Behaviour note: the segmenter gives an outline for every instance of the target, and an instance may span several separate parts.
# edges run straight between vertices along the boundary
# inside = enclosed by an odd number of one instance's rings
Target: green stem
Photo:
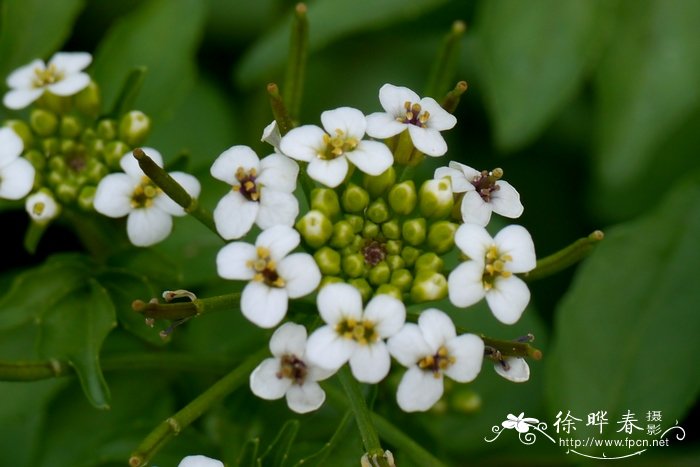
[[[277,84],[273,83],[267,84],[267,90],[270,101],[271,109],[281,135],[283,136],[295,127],[285,105]]]
[[[446,36],[433,64],[426,89],[424,95],[429,96],[436,96],[440,93],[444,92],[452,78],[458,58],[460,40],[466,29],[466,24],[459,20],[454,22],[450,31]]]
[[[456,110],[460,101],[462,94],[464,94],[468,88],[468,85],[466,81],[460,81],[454,86],[453,90],[449,91],[443,100],[441,106],[447,111],[453,114]]]
[[[138,467],[146,465],[149,461],[168,441],[190,425],[212,406],[227,396],[232,392],[248,381],[249,374],[255,368],[268,352],[268,348],[264,348],[252,355],[236,368],[217,382],[175,414],[165,420],[152,431],[142,442],[132,454],[129,460],[129,466]]]
[[[31,220],[25,233],[24,242],[24,247],[27,252],[32,255],[36,253],[37,248],[40,241],[49,224],[48,222],[40,223]]]
[[[496,339],[481,335],[481,338],[486,346],[498,350],[503,357],[513,356],[514,357],[529,357],[539,361],[542,357],[542,351],[532,346],[529,343],[509,340]]]
[[[307,6],[303,3],[298,3],[295,8],[294,16],[290,41],[289,60],[286,73],[285,81],[286,105],[289,110],[292,121],[298,121],[301,105],[306,64],[308,52],[308,34],[309,28],[307,16]]]
[[[128,111],[134,109],[134,104],[142,88],[147,71],[147,67],[136,67],[130,71],[123,83],[120,93],[115,102],[113,109],[107,115],[115,119],[120,117]]]
[[[602,231],[596,230],[586,237],[577,240],[570,245],[555,253],[537,261],[535,269],[521,276],[525,281],[529,282],[544,278],[559,272],[580,261],[588,255],[596,244],[597,244],[605,237]]]
[[[183,302],[171,303],[160,303],[156,301],[145,302],[141,300],[135,300],[132,304],[132,309],[137,312],[142,314],[147,318],[158,319],[179,320],[198,316],[204,313],[215,311],[224,310],[238,309],[240,305],[240,301],[241,293],[235,293]]]
[[[199,205],[196,199],[191,197],[182,186],[173,179],[163,168],[159,166],[140,148],[136,148],[132,152],[144,173],[167,195],[187,212],[216,234],[219,235],[211,214]]]

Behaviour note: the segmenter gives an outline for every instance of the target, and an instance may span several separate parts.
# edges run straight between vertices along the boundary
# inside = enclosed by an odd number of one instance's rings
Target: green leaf
[[[107,109],[111,109],[127,75],[136,67],[145,66],[148,70],[142,90],[135,102],[138,109],[145,112],[155,119],[161,118],[177,105],[194,83],[194,56],[201,34],[207,4],[198,0],[150,0],[143,3],[131,13],[117,21],[100,44],[96,52],[93,74],[96,81],[100,83]]]
[[[544,129],[579,89],[590,62],[599,48],[602,28],[605,16],[601,10],[605,6],[601,1],[587,0],[538,0],[530,3],[517,0],[483,1],[476,22],[478,71],[493,125],[497,144],[504,149],[512,150],[531,141]]]
[[[244,445],[240,455],[236,464],[240,467],[257,467],[257,455],[259,448],[260,441],[258,437],[247,441]]]
[[[316,51],[337,40],[363,31],[381,29],[398,22],[407,21],[436,8],[446,2],[446,0],[425,0],[418,2],[408,2],[401,0],[384,0],[380,2],[373,0],[326,0],[328,1],[311,3],[308,7],[309,35],[309,51]],[[288,43],[290,35],[291,15],[287,16],[282,26],[275,28],[252,47],[243,58],[235,72],[236,81],[243,86],[248,87],[266,80],[270,80],[286,63],[289,48]]]
[[[652,410],[662,410],[664,426],[669,426],[690,408],[700,389],[700,373],[692,370],[692,360],[700,351],[700,341],[697,337],[700,321],[696,306],[700,301],[700,290],[697,286],[697,269],[700,259],[697,241],[700,236],[700,184],[697,176],[693,181],[681,185],[654,211],[643,219],[608,230],[606,237],[581,267],[573,285],[559,307],[556,325],[556,337],[548,364],[546,385],[551,412],[570,410],[574,415],[585,420],[586,414],[600,410],[608,411],[612,430],[615,418],[629,409],[640,417]]]
[[[263,455],[259,459],[259,465],[263,466],[278,467],[284,467],[288,459],[289,451],[298,433],[300,424],[298,420],[293,419],[287,421],[282,427],[276,438],[270,445]]]
[[[596,87],[599,98],[598,126],[600,143],[597,153],[597,175],[603,185],[610,186],[621,183],[627,183],[639,176],[651,160],[657,147],[671,131],[675,130],[700,104],[700,27],[700,2],[654,0],[645,0],[636,2],[621,2],[614,40],[600,67],[596,80]]]

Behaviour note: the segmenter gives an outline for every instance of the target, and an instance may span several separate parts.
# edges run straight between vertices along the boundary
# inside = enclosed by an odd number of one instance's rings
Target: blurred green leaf
[[[282,467],[287,463],[290,448],[297,436],[300,424],[298,420],[293,419],[286,422],[280,430],[277,436],[264,453],[258,460],[259,466]]]
[[[596,80],[599,102],[598,122],[599,141],[596,175],[604,186],[628,183],[634,178],[639,176],[650,162],[658,145],[690,115],[700,102],[700,27],[700,2],[645,0],[636,2],[620,2],[615,35],[600,67]]]
[[[651,410],[661,410],[665,425],[681,419],[700,391],[700,373],[690,370],[692,357],[700,352],[700,341],[697,337],[700,321],[696,306],[700,301],[700,289],[696,286],[697,266],[700,262],[700,251],[697,247],[697,240],[700,236],[700,184],[696,178],[692,183],[681,184],[654,212],[637,221],[610,229],[603,241],[581,267],[572,287],[559,307],[556,325],[556,337],[548,363],[546,384],[551,412],[571,410],[578,418],[599,410],[607,410],[613,427],[613,418],[628,410],[641,414]]]
[[[309,51],[314,52],[339,39],[357,33],[385,28],[395,23],[407,21],[438,7],[448,0],[424,0],[420,2],[408,2],[401,0],[384,0],[380,2],[372,0],[327,0],[310,4],[308,8],[309,34]],[[291,15],[287,15],[282,26],[277,27],[257,42],[245,55],[235,71],[235,79],[241,86],[248,87],[261,82],[270,81],[286,63],[289,48],[288,43],[290,35]]]
[[[135,67],[147,66],[147,74],[141,92],[136,100],[136,107],[156,119],[162,118],[176,107],[193,85],[195,76],[194,55],[199,42],[206,10],[206,3],[198,0],[150,0],[144,2],[135,10],[115,23],[97,48],[93,72],[94,79],[100,83],[105,102],[104,108],[111,109],[125,78]]]
[[[238,467],[258,467],[256,461],[260,442],[259,438],[255,438],[247,441],[244,445],[237,463]]]
[[[493,0],[481,2],[476,27],[480,82],[484,89],[488,109],[494,126],[496,142],[502,148],[511,150],[530,142],[543,130],[579,89],[591,60],[598,50],[605,17],[602,2],[594,0],[539,0],[532,2],[513,0]]]

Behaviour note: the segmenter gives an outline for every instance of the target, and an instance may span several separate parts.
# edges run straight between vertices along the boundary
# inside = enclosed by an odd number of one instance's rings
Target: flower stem
[[[189,214],[198,220],[213,232],[219,236],[211,214],[199,205],[196,199],[191,197],[180,184],[175,181],[163,168],[159,166],[140,148],[136,148],[132,152],[144,173],[169,197],[185,210]]]
[[[292,121],[298,121],[301,105],[306,64],[308,52],[308,36],[309,28],[307,16],[307,6],[303,3],[298,3],[295,8],[290,41],[289,60],[286,72],[285,81],[285,88],[286,104],[290,114]]]
[[[107,114],[113,118],[118,118],[130,110],[134,108],[134,103],[142,88],[147,72],[147,68],[142,66],[143,67],[137,67],[131,70],[124,81],[118,97],[116,100],[113,109]]]
[[[156,427],[142,442],[132,454],[129,460],[129,466],[138,467],[146,465],[151,458],[174,436],[178,434],[192,423],[213,405],[221,400],[247,381],[249,374],[267,353],[267,347],[252,355],[232,371],[206,390],[182,409]]]
[[[204,313],[221,310],[239,309],[241,293],[233,293],[224,295],[192,300],[194,301],[171,303],[160,303],[153,300],[146,302],[139,300],[132,301],[132,309],[137,312],[143,314],[146,318],[157,319],[179,320],[198,316]]]
[[[455,69],[458,58],[460,40],[466,29],[466,25],[463,21],[459,20],[454,22],[451,29],[445,37],[441,47],[437,54],[430,73],[427,86],[424,93],[425,96],[436,96],[441,93],[448,87]]]
[[[604,236],[603,231],[597,230],[586,237],[577,240],[570,245],[555,253],[537,261],[535,269],[521,276],[525,281],[529,282],[544,278],[559,272],[580,261],[587,256],[596,244],[603,240]]]
[[[468,85],[466,81],[459,81],[452,90],[447,93],[441,104],[441,106],[447,111],[453,114],[456,110],[460,101],[462,94],[464,94],[468,88]]]
[[[267,90],[270,101],[271,109],[281,135],[283,136],[291,130],[294,126],[288,111],[278,87],[276,83],[269,83],[267,86]]]
[[[481,338],[486,346],[496,350],[504,357],[529,357],[539,361],[542,357],[542,351],[530,345],[529,343],[509,340],[504,340],[496,339],[481,335]]]

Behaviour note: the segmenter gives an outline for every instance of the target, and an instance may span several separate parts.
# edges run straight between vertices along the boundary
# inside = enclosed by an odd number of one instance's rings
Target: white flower
[[[529,366],[525,359],[520,357],[506,357],[501,361],[494,362],[494,366],[496,373],[506,379],[517,383],[529,381],[530,371]]]
[[[193,455],[183,458],[182,460],[178,465],[178,467],[224,467],[224,465],[221,461],[214,459],[201,455]]]
[[[291,130],[282,138],[280,146],[283,153],[295,159],[308,162],[308,173],[311,178],[331,188],[337,187],[345,178],[349,169],[348,160],[363,172],[372,175],[379,175],[388,169],[393,163],[393,156],[387,146],[380,142],[361,139],[365,136],[366,122],[365,116],[356,108],[342,107],[333,110],[325,111],[320,115],[323,128],[313,125],[305,125]]]
[[[530,293],[526,284],[513,273],[524,273],[534,269],[536,262],[534,246],[531,236],[524,227],[516,225],[507,226],[498,233],[495,238],[491,238],[485,228],[476,224],[462,224],[455,233],[455,242],[458,247],[469,259],[461,264],[451,272],[448,278],[448,289],[450,301],[458,307],[467,307],[485,298],[495,317],[505,324],[514,324],[519,318],[530,300]]]
[[[90,76],[82,71],[91,63],[92,59],[90,53],[80,52],[58,52],[51,59],[47,66],[43,60],[37,59],[26,65],[19,68],[10,74],[7,79],[7,84],[10,89],[4,96],[3,102],[6,107],[13,109],[20,109],[25,107],[36,100],[46,91],[59,96],[68,96],[76,94],[87,86],[90,81]]]
[[[25,201],[25,209],[35,223],[44,224],[58,216],[60,208],[51,194],[43,190],[35,193],[27,197]]]
[[[212,176],[231,185],[232,189],[218,203],[213,214],[217,230],[226,240],[241,238],[256,224],[263,230],[276,225],[292,226],[299,210],[297,199],[293,196],[299,168],[295,162],[284,156],[277,154],[271,154],[260,161],[253,150],[246,146],[233,146],[224,152],[216,159],[211,168]]]
[[[409,412],[416,411],[426,411],[438,401],[443,393],[443,374],[461,383],[472,381],[480,372],[484,353],[484,343],[479,337],[473,334],[456,335],[456,329],[448,315],[437,309],[431,308],[422,312],[418,320],[418,324],[408,323],[395,335],[388,340],[388,347],[391,355],[408,368],[399,385],[397,393],[397,401],[402,410]]]
[[[307,333],[304,326],[292,323],[285,323],[276,330],[270,339],[270,349],[274,357],[265,360],[250,374],[250,388],[255,395],[264,399],[271,400],[279,399],[285,396],[289,408],[298,413],[306,413],[318,409],[323,403],[325,399],[325,393],[317,382],[331,376],[334,372],[322,369],[308,362],[305,356]]]
[[[24,158],[20,157],[23,150],[23,141],[12,129],[5,127],[0,130],[0,198],[14,200],[20,199],[27,195],[31,190],[34,184],[35,170],[31,163]]]
[[[522,214],[524,209],[517,191],[507,182],[500,180],[503,172],[500,168],[491,172],[485,171],[480,172],[470,167],[451,160],[448,167],[437,168],[434,175],[437,180],[448,176],[452,182],[452,192],[457,193],[464,193],[461,206],[462,222],[479,224],[483,226],[487,225],[493,212],[509,218],[517,218]]]
[[[381,87],[379,94],[380,102],[385,111],[371,114],[367,117],[367,134],[376,138],[388,138],[396,135],[408,129],[413,145],[420,151],[429,156],[443,156],[447,150],[447,145],[440,132],[454,127],[456,123],[456,118],[440,106],[434,99],[426,97],[421,99],[417,94],[408,88],[386,84]]]
[[[270,144],[274,148],[276,153],[283,154],[280,148],[280,143],[282,137],[278,126],[276,120],[274,120],[264,128],[262,136],[260,141]]]
[[[390,367],[390,357],[384,340],[399,331],[405,320],[406,313],[404,304],[396,298],[384,294],[376,295],[371,299],[363,311],[361,294],[352,284],[335,283],[323,287],[317,296],[317,304],[320,314],[326,325],[318,329],[311,335],[307,344],[307,356],[311,362],[325,369],[336,370],[349,361],[352,373],[357,380],[366,383],[377,383],[388,374]]]
[[[306,253],[289,254],[300,242],[299,233],[291,227],[278,225],[265,230],[257,237],[255,245],[242,242],[235,242],[227,245],[220,250],[217,256],[217,269],[220,276],[229,279],[250,281],[243,289],[240,306],[244,316],[259,327],[268,328],[276,326],[285,316],[288,308],[288,299],[301,297],[314,291],[321,281],[321,274],[312,256]]]
[[[117,173],[109,174],[101,180],[97,188],[94,200],[95,210],[106,216],[116,218],[127,216],[127,233],[130,240],[135,246],[149,246],[159,242],[166,238],[172,230],[172,216],[182,216],[186,214],[183,208],[173,201],[144,174],[130,151],[121,158],[120,164],[125,173]],[[180,172],[172,172],[171,177],[184,188],[189,195],[196,199],[200,192],[200,185],[196,178],[188,174]],[[163,164],[162,157],[159,152],[151,148],[142,149],[159,167]]]
[[[507,420],[502,422],[502,426],[507,429],[516,429],[520,433],[528,433],[530,426],[536,426],[539,422],[537,418],[524,417],[524,412],[521,412],[517,417],[511,414],[507,414]]]

